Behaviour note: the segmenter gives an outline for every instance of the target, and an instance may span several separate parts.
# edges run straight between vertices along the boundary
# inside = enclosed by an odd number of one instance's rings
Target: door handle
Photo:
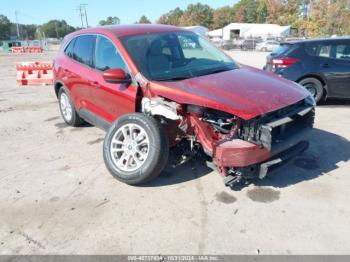
[[[328,63],[324,63],[323,65],[322,63],[322,67],[327,68],[331,67],[330,66]]]

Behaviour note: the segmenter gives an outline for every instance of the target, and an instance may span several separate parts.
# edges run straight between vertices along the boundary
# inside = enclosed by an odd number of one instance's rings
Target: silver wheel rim
[[[120,127],[115,133],[112,138],[110,146],[110,150],[111,158],[113,162],[120,170],[128,172],[134,171],[140,168],[145,162],[148,156],[150,147],[148,135],[142,127],[136,124],[127,124]]]
[[[72,107],[69,100],[68,96],[64,93],[62,93],[60,97],[60,103],[61,111],[65,120],[69,122],[72,118]]]

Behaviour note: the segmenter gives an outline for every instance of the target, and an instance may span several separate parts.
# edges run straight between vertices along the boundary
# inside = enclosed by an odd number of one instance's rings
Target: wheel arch
[[[56,81],[54,85],[54,88],[57,99],[58,97],[58,96],[60,88],[62,88],[64,86],[63,82],[59,81]]]
[[[304,79],[309,78],[314,78],[320,81],[323,85],[324,91],[325,91],[324,96],[326,99],[328,92],[328,88],[327,81],[320,75],[316,73],[309,73],[311,74],[307,74],[299,78],[296,82],[298,83]]]

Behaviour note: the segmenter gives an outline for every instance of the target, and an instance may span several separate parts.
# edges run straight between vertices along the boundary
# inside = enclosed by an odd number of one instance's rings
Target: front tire
[[[114,122],[108,131],[104,141],[103,153],[105,164],[111,175],[120,181],[130,185],[136,185],[145,183],[158,176],[164,168],[168,160],[169,148],[169,143],[167,135],[163,127],[156,120],[141,113],[133,113],[122,116]]]
[[[314,98],[317,104],[323,97],[324,95],[324,86],[321,81],[318,80],[318,79],[311,77],[307,77],[309,78],[305,78],[300,81],[299,80],[299,84],[309,91]]]

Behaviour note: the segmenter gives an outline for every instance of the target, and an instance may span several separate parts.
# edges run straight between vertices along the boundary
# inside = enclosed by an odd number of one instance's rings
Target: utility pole
[[[19,25],[18,22],[18,13],[19,12],[15,11],[16,24],[17,34],[17,38],[20,39]]]
[[[82,28],[84,28],[84,24],[83,17],[85,16],[86,29],[87,28],[89,27],[88,21],[87,12],[86,8],[87,4],[79,4],[79,5],[76,10],[78,10],[81,22]]]
[[[84,17],[84,15],[82,11],[82,5],[80,4],[76,10],[80,11],[79,12],[79,14],[81,21],[82,28],[84,28],[83,15]]]
[[[82,4],[80,5],[83,9],[84,8],[85,19],[86,23],[86,24],[87,29],[89,27],[87,13],[86,8],[87,4]]]

